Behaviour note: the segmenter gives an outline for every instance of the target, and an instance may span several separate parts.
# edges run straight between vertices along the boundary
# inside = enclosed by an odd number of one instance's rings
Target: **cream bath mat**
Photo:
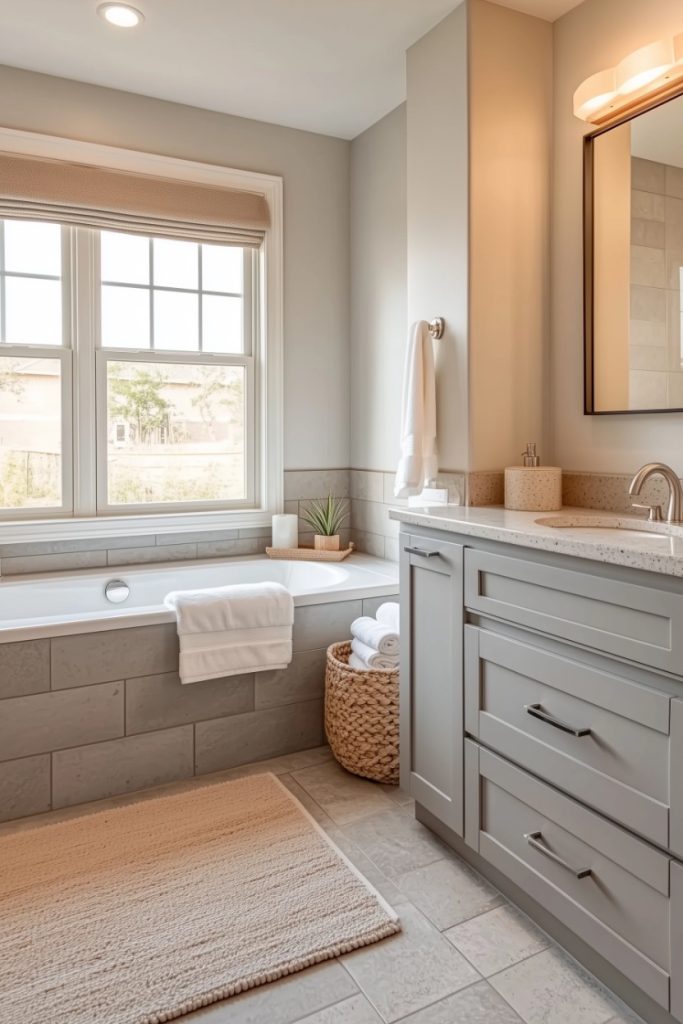
[[[396,933],[401,928],[393,912],[328,839],[306,811],[273,775],[263,774],[151,800],[0,837],[0,1018],[4,1024],[149,1024],[173,1020],[190,1011]]]

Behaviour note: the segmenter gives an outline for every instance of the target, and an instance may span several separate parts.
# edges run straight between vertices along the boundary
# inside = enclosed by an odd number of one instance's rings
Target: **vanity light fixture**
[[[629,95],[650,85],[669,71],[674,64],[674,54],[673,39],[659,41],[646,46],[627,56],[616,66],[616,76],[617,92],[621,95]]]
[[[574,116],[591,123],[602,125],[621,116],[628,110],[650,105],[654,98],[683,88],[683,33],[651,43],[638,49],[621,60],[616,67],[597,72],[581,83],[574,94]]]
[[[144,21],[144,15],[136,8],[130,5],[123,3],[113,3],[107,2],[99,5],[97,10],[101,17],[110,24],[120,28],[132,28],[136,27]]]

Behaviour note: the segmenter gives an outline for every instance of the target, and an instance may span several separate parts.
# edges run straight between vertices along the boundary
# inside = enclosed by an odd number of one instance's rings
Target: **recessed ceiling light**
[[[137,9],[127,4],[113,3],[103,3],[97,8],[98,12],[102,18],[111,24],[121,28],[130,28],[138,26],[144,19],[144,15]]]

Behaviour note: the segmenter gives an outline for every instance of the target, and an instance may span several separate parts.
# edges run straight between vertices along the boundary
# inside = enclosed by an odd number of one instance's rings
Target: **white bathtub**
[[[276,561],[259,556],[199,563],[167,564],[152,567],[100,570],[0,579],[0,643],[174,621],[174,615],[162,606],[164,597],[171,590],[221,586],[236,583],[277,581],[289,588],[297,606],[396,595],[398,591],[398,567],[392,563],[356,553],[342,564]],[[110,604],[105,595],[105,587],[110,581],[121,579],[131,588],[128,598],[121,604]]]

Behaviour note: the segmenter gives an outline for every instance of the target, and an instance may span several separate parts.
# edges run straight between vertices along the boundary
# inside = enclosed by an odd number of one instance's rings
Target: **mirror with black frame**
[[[586,339],[585,411],[590,414],[683,411],[683,133],[683,95],[677,96],[592,135],[585,142],[585,317]]]

